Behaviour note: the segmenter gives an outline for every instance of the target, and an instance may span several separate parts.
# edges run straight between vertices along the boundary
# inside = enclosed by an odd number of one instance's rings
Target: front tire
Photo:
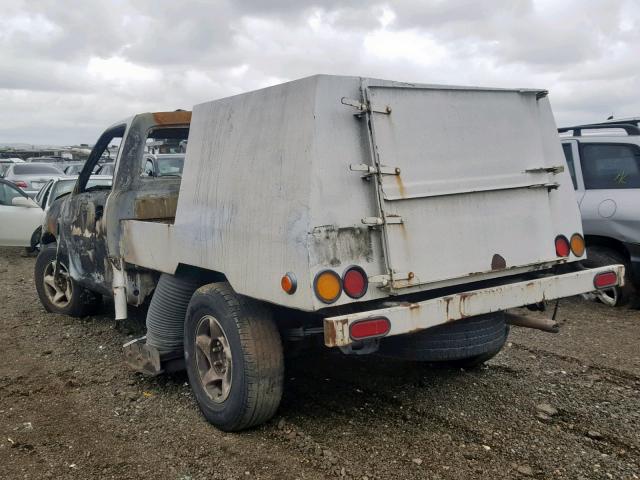
[[[35,263],[34,278],[36,289],[40,300],[44,308],[49,312],[77,317],[85,316],[94,312],[101,303],[101,297],[79,285],[69,274],[68,263],[66,256],[57,254],[56,243],[45,245],[39,253]],[[60,262],[57,269],[56,262]]]
[[[284,370],[283,350],[279,333],[269,309],[260,304],[235,293],[227,282],[205,285],[195,292],[188,306],[185,323],[184,342],[185,361],[190,384],[197,402],[203,414],[208,421],[223,431],[238,431],[264,423],[274,415],[280,403],[283,388]]]

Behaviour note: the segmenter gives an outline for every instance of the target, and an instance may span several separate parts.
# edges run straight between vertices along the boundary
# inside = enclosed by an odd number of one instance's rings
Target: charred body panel
[[[183,139],[188,131],[191,113],[180,111],[141,114],[110,127],[100,138],[86,163],[72,194],[61,200],[60,205],[51,212],[46,223],[49,235],[59,241],[61,249],[68,255],[72,277],[83,286],[106,295],[113,295],[113,270],[124,268],[128,304],[141,305],[155,287],[159,273],[151,270],[121,263],[121,253],[122,220],[135,219],[164,222],[174,220],[180,183],[180,177],[150,178],[142,176],[142,160],[148,135],[157,129],[162,129],[162,134]],[[106,146],[116,137],[122,136],[123,141],[117,157],[112,190],[84,191],[83,187],[86,183]]]

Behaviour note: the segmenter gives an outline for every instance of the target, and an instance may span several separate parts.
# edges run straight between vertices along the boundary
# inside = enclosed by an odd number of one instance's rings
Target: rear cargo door
[[[377,171],[381,228],[384,232],[386,260],[394,290],[529,265],[555,259],[554,235],[548,193],[557,186],[556,174],[563,168],[545,159],[536,92],[432,88],[404,86],[369,86],[363,88],[363,97],[369,108],[368,114],[374,164]]]

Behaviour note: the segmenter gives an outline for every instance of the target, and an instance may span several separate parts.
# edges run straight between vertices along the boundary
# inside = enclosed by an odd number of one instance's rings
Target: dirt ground
[[[107,309],[101,316],[74,319],[46,313],[38,302],[33,284],[33,258],[22,257],[19,249],[0,249],[0,353],[0,479],[70,478],[155,479],[310,479],[333,478],[370,479],[499,479],[508,478],[631,479],[640,477],[640,311],[611,309],[578,299],[562,300],[558,314],[562,333],[554,335],[514,327],[505,350],[479,371],[436,369],[373,357],[346,357],[334,352],[292,360],[287,366],[285,396],[277,417],[263,427],[239,434],[222,433],[206,423],[195,405],[184,374],[149,379],[127,370],[121,358],[121,345],[140,332],[134,320],[118,331]]]

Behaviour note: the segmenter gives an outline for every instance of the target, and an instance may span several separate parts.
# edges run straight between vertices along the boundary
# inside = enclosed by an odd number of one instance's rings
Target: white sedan
[[[44,213],[41,207],[33,200],[17,187],[10,182],[0,179],[0,245],[5,246],[19,246],[31,248],[34,244],[32,239],[39,231],[43,218]],[[40,240],[38,239],[35,244]]]

